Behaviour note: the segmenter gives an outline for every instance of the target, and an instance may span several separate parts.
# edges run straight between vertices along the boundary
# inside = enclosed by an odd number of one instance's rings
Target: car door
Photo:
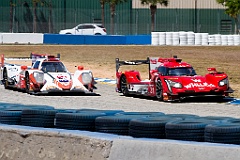
[[[94,26],[90,24],[85,24],[87,25],[83,25],[82,34],[85,35],[94,35],[94,31],[95,27]]]
[[[84,29],[84,25],[79,25],[76,27],[75,34],[78,35],[82,35],[82,30]]]

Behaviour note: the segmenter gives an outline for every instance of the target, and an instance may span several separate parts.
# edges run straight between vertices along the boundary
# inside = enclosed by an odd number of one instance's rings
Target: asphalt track
[[[0,85],[0,102],[12,103],[29,104],[35,104],[48,105],[52,106],[56,108],[75,109],[89,108],[102,109],[114,109],[126,111],[152,112],[162,112],[168,114],[195,114],[201,116],[227,116],[231,117],[240,118],[240,105],[238,105],[239,100],[233,99],[227,99],[222,102],[218,102],[213,99],[204,99],[190,100],[182,102],[176,102],[172,103],[168,102],[160,102],[153,98],[142,97],[138,96],[132,97],[125,97],[119,93],[115,92],[115,85],[112,83],[97,80],[97,85],[96,83],[97,88],[94,92],[98,93],[94,96],[90,95],[83,95],[79,96],[73,95],[50,95],[42,96],[30,95],[26,93],[21,92],[12,90],[5,90],[3,86],[4,85]]]

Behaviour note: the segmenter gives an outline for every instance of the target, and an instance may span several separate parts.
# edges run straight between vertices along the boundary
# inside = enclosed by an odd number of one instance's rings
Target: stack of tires
[[[224,123],[217,123],[206,126],[205,131],[205,142],[217,143],[234,144],[240,144],[240,119],[233,119],[228,122]]]
[[[240,145],[240,119],[230,117],[210,116],[201,117],[196,115],[188,114],[165,114],[161,112],[125,112],[122,110],[114,110],[82,109],[56,109],[52,106],[36,105],[28,105],[14,104],[0,103],[0,123],[12,125],[22,125],[34,127],[55,128],[73,130],[80,130],[113,134],[131,136],[135,138],[147,138],[168,139],[188,141],[217,143],[234,144]]]
[[[165,131],[165,127],[166,123],[167,123],[174,120],[183,120],[180,118],[173,118],[166,116],[160,116],[156,117],[149,117],[138,119],[131,120],[129,126],[129,135],[133,137],[140,138],[157,138],[164,139],[166,138]]]

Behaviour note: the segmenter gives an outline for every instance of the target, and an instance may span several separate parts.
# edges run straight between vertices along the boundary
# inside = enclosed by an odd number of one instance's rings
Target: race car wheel
[[[128,95],[127,81],[126,77],[124,74],[121,78],[120,83],[121,90],[124,96],[125,94],[125,96]]]
[[[25,89],[26,93],[29,93],[30,89],[30,84],[29,75],[30,74],[26,73],[25,78],[25,87],[26,85]]]
[[[7,73],[6,68],[4,68],[3,75],[3,84],[5,89],[9,88],[8,87],[8,77]]]
[[[156,89],[155,87],[156,91],[156,96],[159,101],[162,101],[163,99],[163,94],[162,83],[160,79],[159,78],[156,82]]]

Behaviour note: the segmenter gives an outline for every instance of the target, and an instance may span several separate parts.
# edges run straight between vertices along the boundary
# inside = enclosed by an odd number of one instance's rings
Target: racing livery
[[[43,94],[53,92],[59,92],[90,93],[95,89],[94,82],[93,73],[89,70],[84,70],[82,66],[78,66],[78,68],[73,74],[68,71],[64,65],[60,60],[60,53],[57,57],[52,55],[31,53],[30,57],[21,57],[5,58],[3,54],[1,57],[1,63],[0,78],[5,88],[13,88],[23,90],[28,93],[35,94]],[[24,60],[31,60],[33,65],[29,66],[15,64],[5,63],[9,60],[19,61]]]
[[[120,61],[119,58],[116,58],[116,91],[122,93],[124,95],[135,94],[148,96],[155,97],[161,101],[172,101],[181,100],[185,98],[194,97],[210,96],[214,96],[223,98],[229,96],[233,91],[229,86],[228,75],[222,72],[217,72],[215,68],[208,68],[209,73],[204,76],[197,75],[193,67],[189,64],[174,56],[173,58],[149,57],[145,60],[140,60]],[[139,71],[133,70],[128,70],[123,72],[118,69],[123,65],[140,65],[143,64],[147,64],[149,69],[149,79],[145,80],[141,79]]]

